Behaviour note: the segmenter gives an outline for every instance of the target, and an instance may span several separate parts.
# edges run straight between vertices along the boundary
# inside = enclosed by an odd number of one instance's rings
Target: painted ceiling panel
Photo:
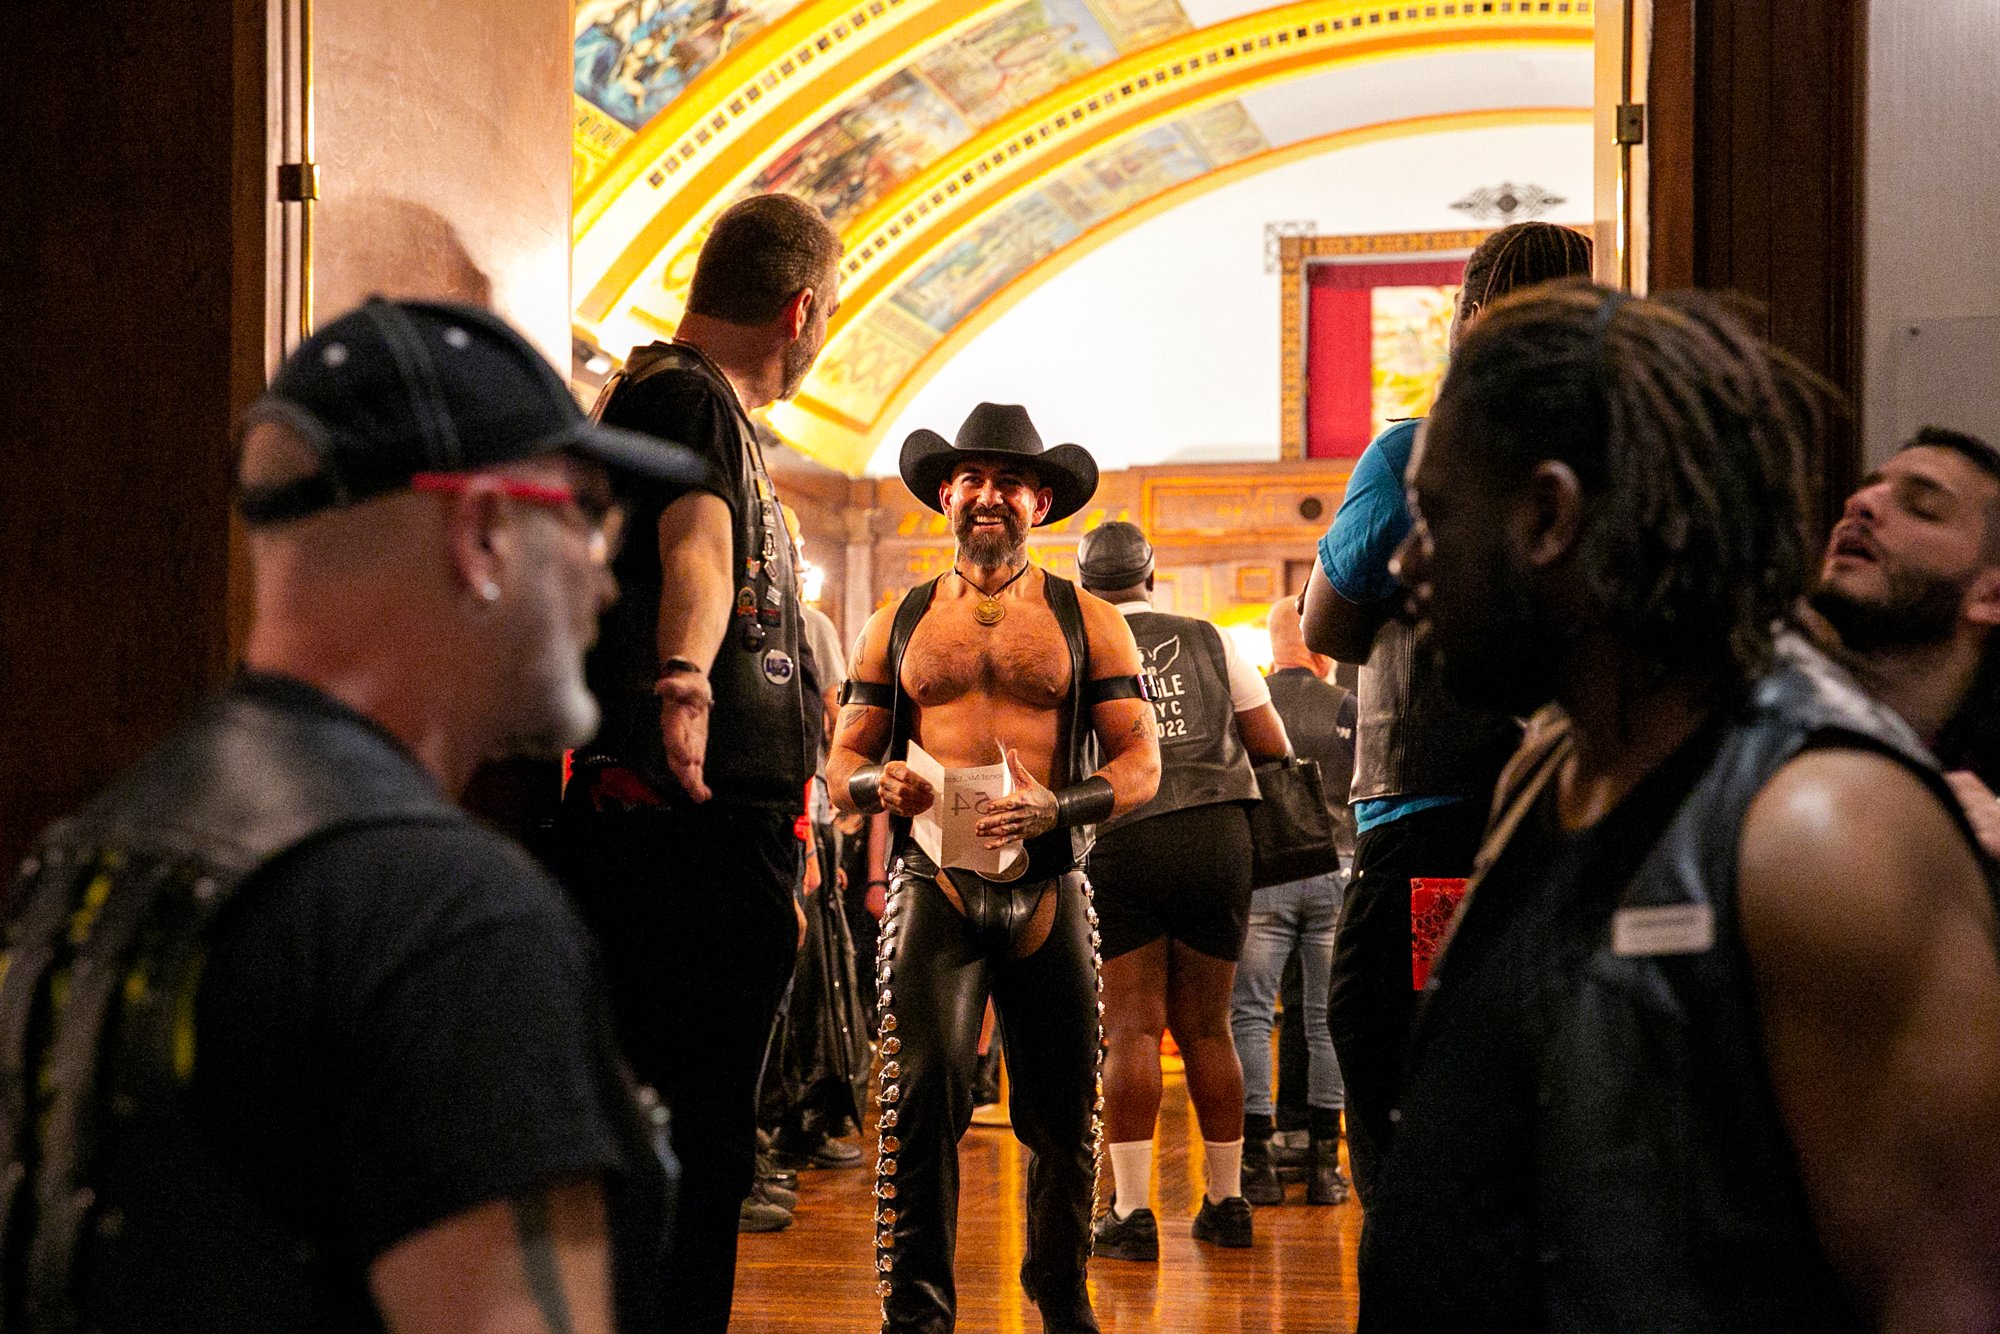
[[[1273,147],[1398,118],[1526,106],[1589,106],[1590,0],[1507,0],[1403,6],[1312,0],[1255,12],[1231,0],[1028,0],[1005,6],[971,0],[586,0],[577,13],[577,331],[612,352],[672,329],[707,221],[736,197],[779,189],[813,200],[844,234],[843,306],[827,350],[797,403],[774,410],[772,423],[809,453],[852,472],[865,462],[890,415],[988,304],[1033,271],[1044,276],[1149,204],[1228,170],[1270,160]],[[1412,59],[1457,59],[1461,78],[1398,77]]]

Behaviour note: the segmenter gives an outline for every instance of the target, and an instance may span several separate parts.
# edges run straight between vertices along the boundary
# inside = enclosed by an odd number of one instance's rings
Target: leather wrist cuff
[[[848,779],[847,789],[850,800],[859,811],[872,814],[885,809],[879,792],[883,769],[882,764],[869,764],[857,768]]]
[[[1054,793],[1058,826],[1070,827],[1100,823],[1111,815],[1115,806],[1115,791],[1108,780],[1100,775],[1094,775]]]

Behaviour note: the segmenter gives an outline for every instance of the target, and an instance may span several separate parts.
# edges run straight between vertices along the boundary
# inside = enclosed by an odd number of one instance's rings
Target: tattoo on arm
[[[551,1334],[574,1334],[574,1326],[557,1259],[547,1196],[539,1194],[511,1201],[522,1252],[522,1260],[529,1287]]]
[[[842,709],[838,721],[839,727],[844,728],[859,726],[862,720],[866,717],[869,706],[858,704],[849,704]]]
[[[1135,719],[1127,735],[1136,738],[1145,736],[1152,722],[1148,716]]]

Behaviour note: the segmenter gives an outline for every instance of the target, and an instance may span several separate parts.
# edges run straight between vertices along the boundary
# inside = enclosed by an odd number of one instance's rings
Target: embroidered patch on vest
[[[1709,903],[1696,903],[1622,908],[1615,912],[1612,922],[1612,952],[1619,957],[1644,957],[1698,953],[1711,949],[1715,942],[1714,909]]]

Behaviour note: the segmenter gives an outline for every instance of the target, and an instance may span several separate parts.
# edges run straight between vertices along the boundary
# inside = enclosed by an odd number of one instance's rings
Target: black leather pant
[[[885,1330],[946,1334],[955,1326],[954,1262],[959,1181],[957,1145],[970,1123],[978,1035],[989,994],[995,1004],[1005,1041],[1013,1132],[1030,1151],[1023,1286],[1041,1308],[1045,1329],[1094,1331],[1084,1282],[1101,1139],[1101,1029],[1094,912],[1082,872],[997,888],[962,872],[953,877],[967,911],[957,912],[922,861],[900,860],[889,891],[878,954],[881,1119],[876,1190],[877,1264]],[[1046,942],[1025,958],[1012,957],[1045,895],[1056,896],[1055,918]]]

